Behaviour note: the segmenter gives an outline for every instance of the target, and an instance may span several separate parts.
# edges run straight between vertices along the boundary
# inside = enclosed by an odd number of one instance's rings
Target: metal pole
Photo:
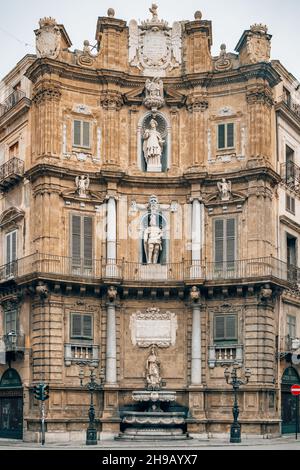
[[[41,444],[44,445],[45,443],[45,404],[43,400],[41,403]]]
[[[298,440],[299,424],[299,396],[295,396],[296,402],[296,440]]]

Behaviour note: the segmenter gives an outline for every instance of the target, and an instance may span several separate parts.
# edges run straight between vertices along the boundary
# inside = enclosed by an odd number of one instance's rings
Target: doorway
[[[8,369],[3,375],[0,384],[0,438],[17,439],[23,439],[23,392],[22,383],[19,374],[13,369]]]
[[[296,400],[299,398],[292,395],[290,390],[292,385],[296,384],[300,384],[299,376],[297,372],[293,367],[288,367],[285,371],[282,378],[281,395],[282,434],[295,433],[296,421]]]

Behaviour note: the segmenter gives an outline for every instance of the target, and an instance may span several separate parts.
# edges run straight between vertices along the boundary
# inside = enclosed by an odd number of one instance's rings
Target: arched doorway
[[[21,439],[23,438],[23,389],[20,377],[17,371],[10,368],[4,372],[0,382],[0,438]]]
[[[294,433],[296,424],[296,401],[297,398],[292,395],[290,390],[292,385],[296,384],[300,384],[299,376],[296,370],[292,367],[288,367],[285,371],[282,378],[281,393],[281,405],[282,427],[282,434]]]

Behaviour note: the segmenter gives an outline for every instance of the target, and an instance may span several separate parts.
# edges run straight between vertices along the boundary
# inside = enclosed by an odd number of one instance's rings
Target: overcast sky
[[[213,24],[213,54],[217,56],[221,42],[226,43],[228,52],[233,52],[243,31],[256,22],[261,22],[269,26],[269,32],[273,35],[272,44],[272,58],[280,60],[290,72],[300,79],[300,0],[204,0],[200,1],[188,0],[157,0],[160,17],[170,22],[183,19],[190,20],[194,18],[194,12],[200,9],[203,14],[203,19],[212,20]],[[0,79],[11,70],[16,63],[27,53],[34,53],[35,36],[33,32],[38,26],[38,20],[43,16],[53,16],[59,23],[63,23],[73,43],[73,48],[82,48],[83,40],[88,39],[94,44],[96,22],[98,16],[106,16],[107,9],[112,6],[115,10],[117,18],[128,20],[133,18],[142,20],[151,16],[148,10],[153,0],[19,0],[2,0],[0,11]]]

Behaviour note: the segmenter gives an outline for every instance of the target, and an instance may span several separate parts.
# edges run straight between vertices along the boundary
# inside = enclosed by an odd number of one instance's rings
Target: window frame
[[[223,122],[217,124],[217,150],[219,151],[230,150],[235,149],[236,145],[236,127],[235,122]],[[232,125],[233,127],[233,134],[232,132],[233,138],[233,144],[232,146],[228,146],[228,126],[229,126]],[[219,130],[220,126],[224,126],[224,147],[220,147]]]
[[[220,313],[216,313],[214,316],[213,325],[213,340],[215,345],[225,345],[234,344],[234,345],[238,344],[238,339],[239,341],[238,334],[239,331],[238,326],[238,315],[235,313],[228,313],[224,314]],[[224,337],[222,338],[217,338],[216,330],[217,318],[223,318],[224,320]],[[235,336],[233,337],[227,337],[227,319],[229,319],[230,318],[234,318],[235,320]]]
[[[15,229],[11,231],[10,231],[5,234],[5,245],[4,250],[5,248],[5,254],[4,258],[5,260],[5,264],[11,264],[18,260],[18,231],[19,230]],[[10,242],[11,243],[10,250],[10,260],[8,260],[7,253],[8,248],[7,247],[8,242],[8,238],[13,236],[13,234],[15,234],[16,240],[15,259],[13,259],[12,254],[12,243]]]
[[[218,269],[217,267],[222,265],[222,269],[227,268],[225,269],[230,269],[231,264],[232,265],[231,269],[235,269],[235,264],[238,259],[238,217],[233,215],[229,215],[226,217],[222,217],[221,215],[213,218],[212,220],[213,228],[212,226],[213,238],[213,258],[212,256],[214,266]],[[227,261],[227,237],[223,236],[223,261],[221,262],[216,261],[216,220],[223,220],[223,224],[225,222],[226,230],[227,235],[227,221],[232,219],[234,220],[234,257],[233,261]],[[222,231],[224,236],[225,229],[224,224],[223,226],[224,230]]]
[[[17,329],[18,311],[16,307],[15,309],[7,310],[5,311],[4,318],[4,329],[5,335],[7,335],[11,332],[13,331],[16,335],[18,333]],[[7,324],[8,326],[7,316],[13,314],[14,314],[14,319],[9,322],[14,324],[14,328],[10,328],[8,331]]]
[[[93,315],[89,313],[79,312],[71,312],[70,317],[70,340],[86,340],[93,341],[94,339],[94,320]],[[79,335],[75,335],[74,333],[73,322],[73,318],[76,316],[81,318],[81,334]],[[91,336],[83,335],[84,331],[84,317],[89,317],[91,320]]]
[[[96,237],[94,232],[95,228],[94,216],[80,213],[72,212],[70,215],[70,220],[69,224],[70,230],[69,229],[70,239],[70,256],[72,267],[75,269],[79,267],[85,269],[93,269],[94,254]],[[73,217],[79,217],[80,219],[80,263],[76,264],[75,262],[77,258],[73,255],[74,246],[73,241],[74,243],[73,236]],[[85,219],[91,219],[91,259],[85,257]]]
[[[91,139],[92,135],[92,125],[91,121],[78,119],[74,118],[73,120],[72,131],[72,145],[74,148],[91,149],[92,147]],[[89,144],[88,146],[84,145],[83,140],[83,135],[84,123],[87,123],[89,128],[89,134],[88,132],[89,140]],[[80,144],[76,144],[75,141],[75,122],[79,122],[80,124]]]
[[[297,319],[295,315],[287,315],[287,333],[290,338],[291,339],[295,339],[297,336]],[[294,335],[291,335],[290,332],[290,327],[294,328]],[[291,321],[289,320],[293,319],[293,325]]]
[[[295,198],[286,193],[286,211],[293,215],[296,215],[296,203]],[[289,200],[289,204],[288,202]]]

